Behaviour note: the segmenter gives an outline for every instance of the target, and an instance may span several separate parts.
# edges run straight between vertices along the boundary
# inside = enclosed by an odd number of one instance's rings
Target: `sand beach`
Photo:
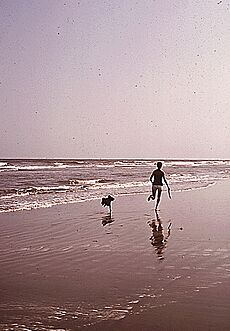
[[[0,0],[1,61],[0,180],[0,331],[230,331],[230,110],[230,78],[229,43],[230,1],[185,1],[146,1]],[[110,195],[114,197],[111,216],[101,204],[101,200]],[[148,201],[156,192],[161,201],[156,213],[154,201]]]
[[[156,215],[153,202],[147,202],[147,194],[127,195],[116,197],[111,218],[100,204],[100,199],[85,202],[75,203],[34,210],[9,213],[1,213],[0,219],[0,330],[108,330],[112,331],[123,330],[230,330],[230,317],[229,313],[230,299],[229,281],[230,277],[230,225],[229,220],[230,210],[229,197],[230,181],[221,181],[215,185],[202,189],[172,193],[172,200],[168,199],[167,194],[163,194],[160,210]]]

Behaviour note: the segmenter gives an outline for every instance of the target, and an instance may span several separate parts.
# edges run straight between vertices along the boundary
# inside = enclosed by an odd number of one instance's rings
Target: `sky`
[[[141,158],[164,159],[230,159],[230,0],[78,0],[0,0],[0,158]]]

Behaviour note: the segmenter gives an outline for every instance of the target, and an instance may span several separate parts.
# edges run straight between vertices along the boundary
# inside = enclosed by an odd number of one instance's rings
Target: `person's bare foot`
[[[153,200],[156,198],[152,195],[150,195],[147,199],[148,201]]]

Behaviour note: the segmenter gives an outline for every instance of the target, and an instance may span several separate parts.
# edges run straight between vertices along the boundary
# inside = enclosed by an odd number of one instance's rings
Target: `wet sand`
[[[18,212],[0,215],[0,330],[9,330],[143,330],[230,330],[229,306],[230,302],[229,289],[230,265],[230,225],[229,221],[230,209],[229,198],[230,182],[224,181],[206,189],[176,193],[172,193],[173,199],[169,200],[164,192],[158,215],[154,212],[153,203],[146,201],[147,195],[141,195],[117,197],[113,205],[113,214],[111,220],[107,214],[107,210],[102,207],[99,200],[59,206],[38,210]]]

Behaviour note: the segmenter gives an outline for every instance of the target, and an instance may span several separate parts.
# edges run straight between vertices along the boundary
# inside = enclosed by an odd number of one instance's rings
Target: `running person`
[[[171,198],[170,189],[170,188],[166,180],[164,172],[161,170],[162,164],[162,162],[157,162],[157,169],[153,171],[150,177],[150,181],[152,182],[152,194],[148,197],[148,201],[156,199],[155,198],[157,192],[157,201],[155,209],[156,211],[158,206],[159,205],[162,191],[163,183],[163,179],[168,189],[169,198]]]

